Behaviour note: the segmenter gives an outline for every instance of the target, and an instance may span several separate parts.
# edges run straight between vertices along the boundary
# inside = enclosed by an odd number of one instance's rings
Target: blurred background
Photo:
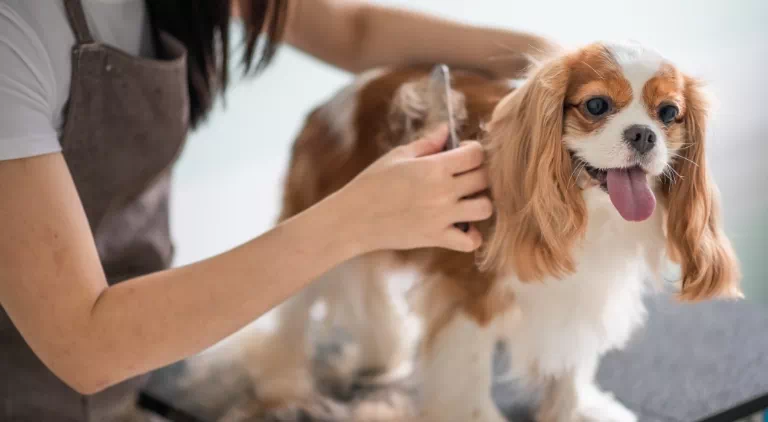
[[[573,46],[598,40],[634,39],[657,49],[688,72],[705,79],[719,103],[710,126],[709,154],[715,177],[721,188],[727,229],[744,267],[744,285],[748,299],[768,306],[768,170],[763,163],[768,159],[768,116],[764,109],[768,95],[765,72],[768,67],[768,0],[704,0],[584,1],[554,0],[519,1],[483,0],[390,0],[377,3],[393,4],[475,24],[530,30]],[[181,265],[217,254],[246,241],[272,227],[278,212],[281,185],[291,144],[309,110],[350,80],[350,76],[286,47],[279,52],[276,62],[260,77],[237,83],[204,127],[192,135],[176,170],[172,207],[172,231],[178,248],[176,264]]]

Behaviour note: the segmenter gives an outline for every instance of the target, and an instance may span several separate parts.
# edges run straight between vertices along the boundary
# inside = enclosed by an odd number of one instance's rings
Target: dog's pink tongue
[[[616,169],[607,171],[607,185],[610,198],[613,204],[624,219],[630,221],[643,221],[650,217],[654,210],[656,205],[656,200],[655,196],[651,190],[644,172],[639,168],[635,167],[630,169]]]

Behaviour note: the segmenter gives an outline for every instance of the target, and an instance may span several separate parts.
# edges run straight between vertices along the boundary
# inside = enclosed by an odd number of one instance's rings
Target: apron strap
[[[81,0],[64,0],[64,2],[70,24],[74,32],[76,39],[78,45],[86,44],[90,44],[94,42],[94,40],[92,36],[87,22]]]

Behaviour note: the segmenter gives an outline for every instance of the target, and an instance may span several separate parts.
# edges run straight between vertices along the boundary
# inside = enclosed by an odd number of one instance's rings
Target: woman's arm
[[[330,268],[353,256],[382,248],[409,248],[436,245],[469,252],[481,243],[477,231],[465,234],[451,227],[457,221],[476,221],[490,217],[490,201],[462,201],[463,196],[487,188],[484,172],[479,170],[483,160],[483,150],[477,143],[439,155],[447,133],[443,131],[391,152],[334,195],[246,244],[201,262],[140,277],[108,287],[79,197],[61,154],[55,154],[0,162],[0,303],[33,350],[56,375],[81,393],[94,393],[116,383],[196,354],[241,328],[292,295]],[[372,191],[391,199],[372,206],[369,200]]]
[[[355,73],[379,66],[443,62],[453,66],[466,67],[486,71],[498,76],[514,78],[520,76],[530,63],[528,55],[535,57],[552,52],[557,46],[545,38],[529,33],[468,25],[422,13],[356,1],[332,0],[290,1],[289,17],[285,35],[286,42],[311,55],[336,66]]]

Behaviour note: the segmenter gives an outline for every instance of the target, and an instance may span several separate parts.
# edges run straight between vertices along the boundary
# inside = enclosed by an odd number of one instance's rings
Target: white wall
[[[633,1],[607,0],[597,1],[551,0],[523,1],[501,0],[392,0],[379,2],[401,5],[479,24],[530,30],[555,38],[569,46],[601,39],[636,39],[658,49],[689,71],[708,80],[720,106],[711,126],[712,142],[710,149],[715,175],[722,187],[729,233],[733,238],[746,267],[748,293],[768,299],[768,265],[765,260],[768,243],[768,173],[763,164],[768,155],[768,115],[763,111],[768,92],[765,81],[768,64],[768,0],[655,0]],[[172,230],[178,246],[177,264],[183,264],[219,253],[249,239],[270,227],[278,210],[279,186],[287,160],[288,149],[306,113],[348,80],[348,76],[289,49],[279,52],[278,61],[261,77],[241,83],[229,92],[226,110],[219,107],[206,126],[192,136],[176,170]]]

